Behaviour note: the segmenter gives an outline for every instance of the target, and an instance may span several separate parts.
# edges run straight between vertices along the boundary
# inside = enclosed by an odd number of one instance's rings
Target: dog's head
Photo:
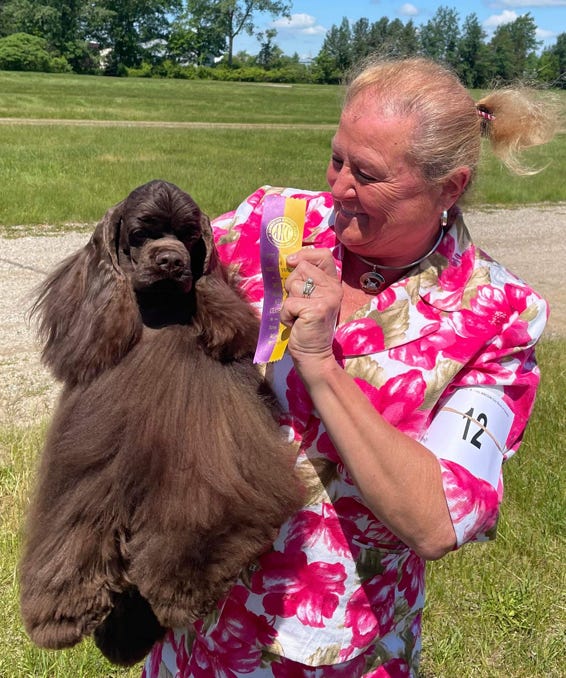
[[[105,369],[116,364],[140,338],[144,324],[152,327],[191,322],[196,307],[195,288],[197,281],[221,274],[209,221],[189,195],[173,184],[160,180],[155,180],[138,187],[125,199],[107,211],[85,247],[64,261],[44,282],[32,311],[40,319],[39,332],[44,340],[43,359],[52,369],[56,377],[71,385],[88,382]]]
[[[209,221],[189,195],[173,184],[159,180],[154,180],[134,190],[121,205],[117,239],[118,260],[120,267],[128,276],[135,291],[142,292],[154,286],[174,289],[179,292],[188,293],[196,281],[214,265],[214,248],[211,229]]]

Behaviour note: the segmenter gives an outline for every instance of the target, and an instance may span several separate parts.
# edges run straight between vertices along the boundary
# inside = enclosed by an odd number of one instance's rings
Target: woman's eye
[[[364,182],[369,183],[373,183],[377,181],[377,179],[373,176],[361,171],[358,171],[358,175],[360,179]]]
[[[332,156],[331,160],[332,162],[332,164],[335,169],[339,169],[341,168],[343,164],[343,160],[335,156]]]

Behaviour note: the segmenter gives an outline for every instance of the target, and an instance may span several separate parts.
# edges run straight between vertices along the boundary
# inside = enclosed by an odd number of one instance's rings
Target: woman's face
[[[406,156],[413,134],[414,119],[385,116],[362,93],[343,111],[337,132],[332,142],[332,153],[327,172],[327,178],[333,198],[336,213],[335,228],[339,240],[351,251],[364,256],[377,258],[392,265],[405,263],[421,256],[438,236],[440,214],[453,203],[447,204],[443,189],[426,184],[418,170],[410,166]]]

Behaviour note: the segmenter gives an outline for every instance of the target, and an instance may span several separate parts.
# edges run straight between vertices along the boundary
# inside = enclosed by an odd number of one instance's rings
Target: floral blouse
[[[529,287],[473,245],[463,221],[459,218],[446,234],[436,252],[378,295],[368,297],[367,305],[337,327],[334,342],[335,357],[386,420],[433,451],[441,466],[443,485],[458,544],[493,538],[503,491],[500,466],[518,449],[534,400],[539,378],[533,347],[543,331],[547,315],[547,304]],[[246,571],[214,614],[196,623],[194,631],[176,630],[154,649],[146,666],[146,676],[156,678],[162,661],[173,675],[181,675],[190,653],[209,653],[222,675],[246,671],[259,656],[265,663],[281,657],[310,666],[332,665],[354,660],[371,648],[381,664],[395,660],[398,672],[385,675],[412,675],[418,663],[425,563],[395,536],[366,507],[334,447],[287,353],[282,360],[268,365],[265,371],[283,407],[282,427],[297,450],[297,469],[307,489],[306,505],[283,526],[271,550]],[[332,228],[334,214],[330,193],[264,187],[258,190],[233,211],[216,219],[214,226],[220,256],[225,262],[238,265],[242,287],[260,312],[264,295],[259,252],[260,227],[265,196],[274,193],[307,201],[303,245],[331,248],[340,274],[342,251]]]

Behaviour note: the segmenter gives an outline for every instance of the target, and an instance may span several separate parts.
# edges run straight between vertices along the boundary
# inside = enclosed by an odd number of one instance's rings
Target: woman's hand
[[[322,249],[305,248],[295,254],[291,255],[287,258],[288,266],[294,269],[287,279],[285,285],[288,295],[284,301],[281,311],[281,322],[291,329],[288,347],[291,356],[300,375],[307,381],[314,376],[326,364],[335,365],[332,348],[334,334],[343,294],[341,285],[330,250]],[[315,284],[311,295],[304,294],[305,282],[308,278]]]

